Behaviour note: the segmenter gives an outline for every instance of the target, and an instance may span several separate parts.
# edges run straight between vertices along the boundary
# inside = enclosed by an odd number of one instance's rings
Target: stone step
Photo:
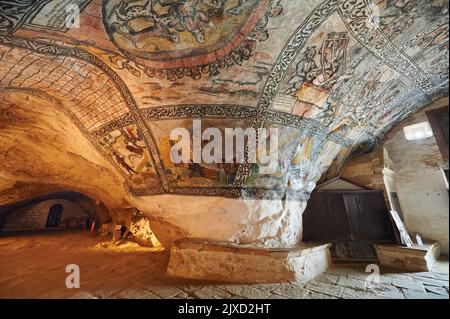
[[[231,283],[265,283],[294,282],[305,283],[326,271],[330,262],[330,244],[311,244],[290,248],[276,249],[253,247],[225,243],[209,242],[196,239],[184,239],[175,242],[171,248],[167,274],[172,277]]]
[[[403,270],[416,272],[431,271],[439,254],[439,246],[435,244],[420,246],[416,246],[410,247],[394,245],[385,245],[375,244],[374,246],[376,250],[379,261],[381,265]]]

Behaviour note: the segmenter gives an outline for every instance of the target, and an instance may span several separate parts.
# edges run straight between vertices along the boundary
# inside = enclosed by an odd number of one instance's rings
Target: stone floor
[[[402,299],[406,298],[449,299],[449,264],[445,261],[439,262],[433,272],[411,273],[401,273],[382,269],[379,284],[367,285],[366,280],[369,273],[365,272],[365,265],[355,266],[334,266],[325,274],[305,285],[287,284],[253,285],[234,285],[195,283],[165,277],[165,271],[168,260],[167,252],[157,249],[143,248],[128,242],[118,245],[110,243],[107,237],[91,236],[85,231],[34,234],[0,237],[0,298],[152,298],[230,298],[287,299],[346,298],[356,299],[365,298],[389,298]],[[67,289],[65,285],[66,278],[69,274],[65,272],[67,264],[76,264],[80,266],[81,287],[77,289]]]

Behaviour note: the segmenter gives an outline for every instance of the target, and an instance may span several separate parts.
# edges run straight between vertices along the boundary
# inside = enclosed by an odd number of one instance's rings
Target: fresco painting
[[[261,145],[267,148],[263,151],[270,156],[270,129],[278,129],[278,143],[276,144],[277,160],[275,163],[263,164],[259,163],[251,165],[251,172],[246,181],[245,187],[257,187],[273,189],[280,189],[287,184],[288,175],[287,174],[293,154],[298,142],[299,133],[297,129],[288,127],[283,127],[275,124],[265,123],[264,128],[269,132],[266,138],[266,142]]]
[[[98,150],[110,160],[126,178],[132,195],[142,196],[168,193],[239,197],[243,190],[252,190],[249,196],[263,197],[272,190],[302,189],[308,193],[329,167],[338,167],[352,155],[372,149],[393,126],[425,105],[448,93],[448,2],[421,0],[313,0],[306,2],[295,0],[117,0],[76,1],[80,10],[80,28],[70,28],[62,23],[63,15],[48,15],[49,1],[45,0],[0,1],[0,89],[19,90],[44,96],[65,110]],[[246,163],[174,165],[170,160],[170,132],[174,127],[191,128],[193,119],[201,119],[204,127],[280,128],[278,165],[270,175],[262,173],[263,167]],[[67,1],[57,0],[59,13]]]
[[[108,0],[103,2],[102,12],[104,25],[109,37],[122,53],[131,58],[143,68],[148,76],[176,81],[186,76],[195,79],[200,79],[202,74],[219,75],[220,69],[227,68],[233,65],[240,65],[252,56],[257,42],[267,40],[268,34],[266,28],[269,18],[279,16],[283,10],[280,1],[268,0],[154,0],[142,1]]]
[[[146,187],[159,187],[159,179],[152,163],[150,155],[146,148],[146,146],[135,125],[131,125],[111,132],[100,140],[99,143],[112,158],[115,163],[120,169],[124,173],[128,176],[133,187],[139,188]]]
[[[224,156],[225,152],[225,140],[222,138],[222,152],[223,160],[219,163],[206,163],[203,161],[200,163],[193,163],[193,124],[192,120],[165,120],[167,121],[152,122],[151,126],[159,145],[159,151],[168,179],[169,184],[174,187],[232,187],[237,171],[239,163],[235,157],[232,163],[226,163]],[[190,163],[185,163],[175,164],[171,157],[171,150],[181,139],[175,140],[170,138],[172,131],[180,127],[188,129],[190,138]],[[219,128],[223,138],[225,135],[225,128],[241,128],[244,130],[249,127],[249,121],[243,121],[217,120],[214,121],[208,120],[201,120],[201,125],[202,133],[210,127]],[[207,140],[202,140],[201,144],[203,149],[210,141]]]

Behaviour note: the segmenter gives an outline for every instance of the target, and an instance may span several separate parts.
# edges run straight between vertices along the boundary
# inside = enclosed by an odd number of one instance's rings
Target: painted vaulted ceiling
[[[140,0],[0,0],[0,90],[27,92],[48,100],[64,109],[96,148],[127,178],[127,190],[138,197],[166,193],[261,198],[294,194],[301,199],[308,196],[321,176],[332,164],[341,163],[353,153],[369,149],[395,124],[432,101],[448,93],[448,1],[442,0]],[[170,159],[170,131],[178,126],[192,130],[192,119],[201,119],[203,127],[275,127],[280,129],[279,162],[272,174],[264,174],[256,164],[201,165],[201,169],[188,165],[175,165]]]

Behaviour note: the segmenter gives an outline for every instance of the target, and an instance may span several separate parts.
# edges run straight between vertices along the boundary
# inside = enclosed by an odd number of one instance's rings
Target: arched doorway
[[[56,204],[52,206],[51,207],[48,216],[46,226],[46,228],[53,228],[58,227],[59,221],[60,221],[63,209],[63,206],[60,204]]]

